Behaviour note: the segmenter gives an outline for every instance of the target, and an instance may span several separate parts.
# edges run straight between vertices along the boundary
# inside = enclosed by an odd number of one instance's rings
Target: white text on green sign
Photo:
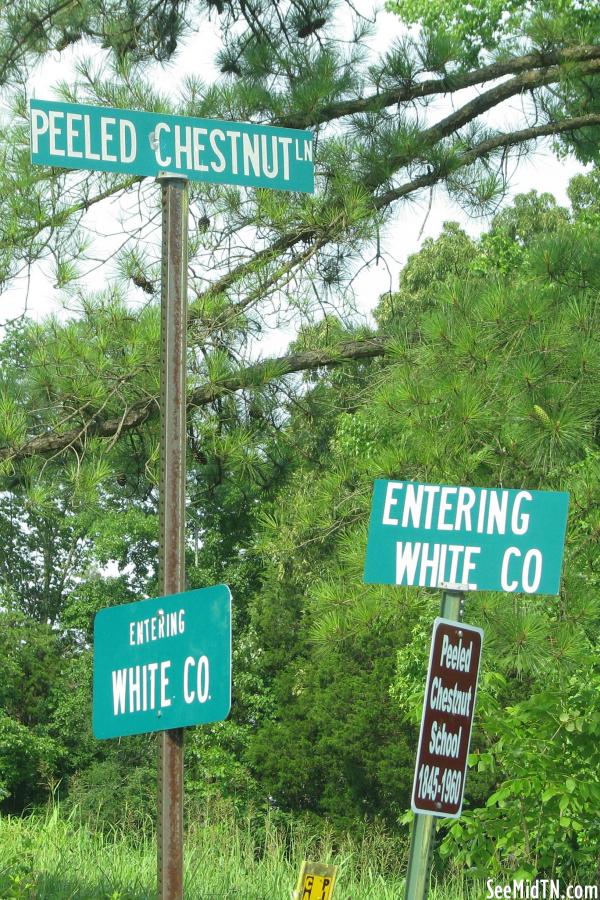
[[[96,737],[105,738],[136,734],[223,720],[228,715],[231,701],[231,594],[225,585],[217,586],[103,609],[95,616],[94,631],[93,730]]]
[[[364,580],[369,583],[408,585],[437,588],[446,584],[461,585],[467,590],[486,590],[535,594],[559,594],[569,494],[559,492],[435,485],[375,480]]]
[[[229,184],[306,192],[314,192],[313,137],[311,132],[234,122],[39,100],[31,100],[31,157],[33,163],[57,167],[116,172],[155,177],[163,171],[184,176],[193,181]]]

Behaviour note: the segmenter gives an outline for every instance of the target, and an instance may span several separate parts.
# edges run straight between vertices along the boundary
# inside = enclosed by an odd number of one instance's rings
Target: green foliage
[[[448,242],[460,248],[465,236],[445,234],[407,266],[403,286],[414,266],[429,263],[430,290],[420,303],[420,336],[407,340],[406,359],[380,393],[380,429],[386,430],[382,413],[387,405],[403,421],[418,421],[418,433],[413,429],[395,474],[436,482],[524,484],[571,490],[572,502],[564,590],[557,602],[508,602],[500,594],[471,599],[469,619],[485,626],[484,680],[479,699],[472,772],[467,786],[468,813],[450,828],[440,851],[446,857],[479,873],[507,877],[518,867],[530,877],[553,871],[584,881],[593,878],[596,864],[595,751],[597,720],[591,700],[597,678],[596,625],[600,611],[594,589],[589,520],[597,466],[594,390],[599,375],[595,366],[588,367],[588,336],[596,332],[595,278],[599,267],[579,221],[569,225],[567,215],[545,199],[529,195],[497,218],[491,230],[462,262],[462,291],[453,287],[453,271],[435,280],[435,263],[448,256]],[[414,722],[418,712],[425,659],[425,634],[414,633],[413,652],[400,651],[394,694]],[[387,327],[393,323],[394,299],[386,303]],[[408,365],[420,384],[413,389],[408,380]],[[409,309],[408,297],[397,310]],[[414,299],[420,301],[418,279]]]
[[[383,299],[377,314],[381,327],[395,338],[388,362],[370,365],[368,381],[322,379],[303,400],[323,403],[319,420],[324,443],[314,443],[286,487],[284,500],[262,513],[258,547],[267,563],[264,586],[252,609],[267,669],[274,673],[272,720],[261,725],[246,754],[255,775],[279,806],[314,810],[348,824],[359,814],[352,786],[365,786],[364,811],[394,817],[402,815],[395,801],[410,784],[415,728],[419,718],[429,633],[438,600],[422,592],[361,585],[366,528],[373,477],[570,490],[572,503],[563,594],[555,601],[512,599],[492,594],[469,598],[469,619],[485,627],[486,651],[465,817],[450,829],[440,852],[458,866],[506,877],[520,867],[528,873],[561,871],[565,877],[591,878],[596,863],[593,771],[596,766],[594,696],[596,631],[600,610],[595,589],[597,468],[596,387],[598,383],[596,277],[600,269],[585,222],[574,221],[546,195],[529,194],[496,218],[489,233],[475,243],[453,224],[407,263],[398,294]],[[559,783],[570,799],[540,798]],[[295,410],[289,427],[299,429],[309,407]],[[389,790],[383,773],[390,764],[399,778]],[[379,692],[384,683],[396,705],[394,710]],[[398,654],[395,673],[388,668],[392,646]],[[577,700],[570,695],[577,685],[590,685]],[[395,754],[385,744],[389,733],[395,734]],[[378,711],[377,726],[367,715],[373,705]],[[376,734],[376,752],[367,735]]]
[[[1,792],[5,808],[18,812],[31,803],[40,802],[75,770],[90,763],[98,751],[91,735],[91,654],[78,649],[73,633],[61,631],[20,612],[3,611],[0,615],[1,626],[0,631],[0,708],[2,743],[0,766]]]
[[[155,743],[146,737],[143,755],[132,752],[134,746],[140,748],[141,740],[127,742],[131,745],[127,750],[112,754],[108,759],[95,760],[73,775],[69,783],[68,801],[64,804],[73,817],[100,831],[118,827],[130,833],[143,833],[144,829],[153,828],[156,797]]]
[[[504,59],[525,49],[552,51],[578,47],[578,62],[553,68],[552,85],[547,85],[533,56],[525,70],[540,122],[596,112],[595,71],[583,45],[597,43],[599,23],[595,0],[545,0],[535,3],[480,1],[471,4],[407,1],[397,5],[405,20],[433,26],[402,39],[379,57],[370,51],[371,21],[348,4],[299,0],[274,3],[203,0],[199,3],[105,0],[101,3],[29,0],[10,9],[0,25],[0,84],[4,85],[8,114],[0,132],[0,286],[9,285],[41,260],[52,274],[55,296],[72,310],[75,302],[89,321],[39,335],[60,366],[39,365],[40,389],[50,394],[49,407],[28,404],[34,398],[25,390],[25,411],[35,413],[34,434],[80,427],[83,414],[111,419],[140,399],[155,396],[155,351],[145,341],[157,324],[156,303],[159,257],[153,234],[158,210],[156,191],[136,176],[33,168],[29,159],[26,86],[28,73],[50,53],[72,48],[77,59],[77,76],[56,86],[56,95],[73,102],[314,128],[317,190],[314,197],[248,191],[223,185],[193,184],[191,210],[195,226],[189,244],[193,323],[190,333],[195,355],[247,360],[248,338],[273,324],[272,316],[309,319],[322,314],[320,294],[349,279],[358,254],[370,251],[396,202],[413,197],[439,182],[477,215],[495,209],[506,190],[507,156],[528,140],[515,124],[514,132],[498,133],[467,102],[453,127],[445,115],[436,123],[436,100],[456,91],[483,47]],[[184,41],[196,39],[202,15],[208,15],[221,40],[215,58],[222,75],[206,85],[193,74],[177,79],[177,51]],[[123,197],[122,247],[109,253],[97,242],[91,210],[102,209],[116,196]],[[595,130],[575,127],[571,139],[582,159],[594,158]],[[6,447],[23,444],[23,423],[14,411],[5,415]],[[121,343],[128,372],[125,379],[116,360],[99,349],[109,339]],[[123,305],[142,304],[142,310],[130,320],[116,313],[114,332],[107,307]],[[87,297],[96,272],[106,289],[103,298]],[[485,87],[472,72],[463,85]],[[105,336],[93,333],[96,316]],[[489,138],[500,139],[498,147],[485,146]],[[172,90],[163,89],[166,71]]]
[[[455,73],[496,60],[503,61],[512,54],[531,52],[543,53],[557,46],[573,46],[580,43],[597,44],[600,34],[600,13],[596,0],[485,0],[474,0],[468,4],[455,0],[388,0],[385,8],[397,14],[409,25],[418,24],[424,31],[424,39],[428,44],[447,46],[449,50],[441,66],[434,61],[424,60],[427,71],[447,71],[446,64]],[[576,109],[582,114],[598,111],[598,102],[592,79],[585,77],[575,65],[562,76],[558,90],[541,100],[545,112],[560,118],[575,114]],[[562,148],[575,153],[583,163],[597,159],[598,128],[589,128],[576,135],[568,135],[561,139]],[[501,174],[498,170],[495,174],[500,189]],[[493,176],[488,188],[494,194]],[[476,184],[480,191],[483,182]]]
[[[403,880],[398,871],[407,853],[406,843],[398,840],[379,827],[363,833],[357,838],[335,834],[329,829],[317,830],[309,820],[283,821],[272,814],[237,819],[225,804],[199,809],[186,834],[190,865],[185,868],[184,894],[200,899],[233,896],[238,900],[263,900],[267,896],[286,896],[294,887],[303,858],[318,859],[339,865],[339,885],[353,897],[368,897],[374,900],[393,900],[401,894]],[[156,848],[149,826],[134,832],[124,823],[106,835],[78,822],[74,815],[66,817],[62,808],[55,807],[44,814],[20,819],[5,816],[0,822],[0,896],[14,900],[65,900],[79,894],[89,900],[145,900],[156,892]],[[462,892],[460,883],[447,889],[433,888],[431,900],[475,900],[475,894]]]
[[[298,324],[289,353],[327,352],[339,364],[337,345],[373,334],[353,327],[353,297],[341,288],[385,227],[394,203],[440,184],[476,215],[496,208],[505,191],[508,154],[526,138],[493,130],[476,110],[489,86],[477,66],[532,52],[513,96],[530,91],[542,124],[597,112],[594,63],[580,45],[599,41],[599,6],[587,0],[462,4],[406,0],[393,5],[408,22],[422,24],[380,58],[369,52],[369,22],[354,13],[352,36],[341,39],[334,3],[124,2],[53,4],[34,1],[12,7],[0,25],[0,79],[9,109],[0,136],[0,287],[44,260],[70,316],[34,323],[18,319],[7,326],[0,348],[0,593],[3,623],[0,671],[0,775],[4,809],[20,810],[60,786],[71,811],[106,828],[121,821],[143,829],[152,791],[153,741],[143,738],[98,745],[89,730],[92,622],[97,609],[157,593],[159,327],[156,189],[135,178],[31,169],[22,79],[45,54],[87,41],[91,52],[102,47],[102,65],[80,59],[76,83],[59,85],[57,95],[75,101],[315,129],[317,192],[302,197],[199,183],[191,189],[189,385],[186,576],[190,587],[228,581],[234,594],[235,679],[233,712],[228,722],[190,732],[187,744],[188,789],[196,811],[209,803],[241,812],[267,808],[285,825],[288,856],[293,815],[319,826],[325,817],[358,834],[364,821],[403,830],[428,635],[435,600],[425,592],[362,585],[365,538],[373,477],[570,490],[573,498],[563,593],[547,604],[488,595],[472,601],[472,618],[486,627],[486,654],[466,818],[448,829],[442,852],[479,871],[508,872],[513,862],[530,872],[592,873],[598,836],[592,773],[597,765],[598,497],[598,179],[595,171],[572,183],[572,214],[545,195],[527,194],[496,217],[488,233],[476,242],[452,222],[406,264],[398,291],[380,302],[375,318],[386,342],[386,357],[286,377],[281,361],[255,363],[255,340],[275,324]],[[219,23],[223,40],[216,59],[223,76],[208,86],[188,77],[178,97],[162,91],[166,71],[148,63],[172,61],[179,43],[193,32],[203,11]],[[88,210],[122,195],[125,244],[108,261],[95,244]],[[436,102],[470,84],[478,95],[436,125]],[[578,130],[568,138],[582,160],[596,158],[596,132]],[[579,61],[543,74],[542,53],[557,54],[567,47]],[[100,886],[96,874],[85,881],[86,895],[129,890],[118,882]],[[5,891],[38,890],[21,868]],[[82,281],[91,264],[102,289],[91,293]],[[263,882],[283,894],[282,868]],[[126,220],[135,204],[136,228]]]
[[[0,710],[0,797],[3,801],[8,798],[17,799],[16,808],[23,802],[31,801],[43,796],[43,786],[50,782],[55,768],[57,749],[53,741],[43,735],[37,734],[25,725],[9,716],[5,712]]]
[[[500,705],[484,711],[481,729],[495,737],[485,752],[473,754],[474,770],[503,776],[499,786],[486,800],[485,805],[468,813],[457,823],[450,827],[441,852],[474,870],[476,874],[499,877],[514,872],[515,857],[527,878],[533,879],[540,873],[555,872],[558,877],[592,883],[596,873],[599,826],[597,812],[600,793],[598,782],[598,734],[600,719],[593,700],[599,687],[597,661],[591,669],[581,666],[576,675],[546,690],[541,689],[516,705]]]
[[[600,210],[600,169],[594,168],[588,174],[574,176],[570,182],[568,190],[569,199],[576,215],[578,222],[591,228],[597,227]]]
[[[528,194],[496,217],[489,232],[476,242],[452,223],[405,266],[398,293],[382,299],[376,318],[390,339],[389,358],[313,374],[277,395],[259,383],[190,415],[188,584],[192,586],[228,581],[235,597],[235,690],[232,717],[211,729],[191,729],[186,752],[189,798],[195,804],[228,802],[240,813],[268,805],[279,815],[305,814],[356,831],[364,818],[398,828],[407,804],[430,626],[437,600],[426,592],[362,585],[365,538],[373,477],[570,490],[572,499],[563,593],[548,603],[485,594],[470,600],[470,617],[486,629],[486,651],[465,817],[447,829],[441,854],[479,872],[508,873],[515,862],[527,872],[592,873],[597,838],[593,778],[597,724],[592,704],[597,678],[599,474],[596,421],[599,259],[594,247],[593,178],[579,186],[580,204],[571,216],[545,195]],[[4,582],[6,600],[26,613],[31,637],[15,656],[13,632],[6,631],[4,690],[7,804],[24,803],[28,777],[52,783],[60,776],[69,807],[105,826],[124,817],[139,826],[150,801],[153,746],[140,738],[98,747],[89,731],[91,622],[97,608],[134,599],[156,589],[155,493],[144,462],[155,436],[150,425],[128,447],[117,441],[106,456],[113,474],[104,475],[85,508],[74,492],[56,493],[62,478],[74,485],[71,469],[52,463],[43,482],[35,465],[7,478],[3,528],[12,541]],[[332,316],[302,329],[292,351],[333,347],[353,334]],[[211,354],[203,372],[222,382],[235,370],[225,354]],[[27,351],[29,331],[12,330],[5,348],[18,361]],[[10,769],[15,748],[26,733],[35,735],[27,762]],[[27,385],[18,369],[3,367],[8,394]],[[18,503],[37,485],[45,485],[46,497],[32,506]],[[44,536],[49,550],[39,560],[26,548]],[[102,335],[85,321],[66,330],[87,329],[88,347]],[[42,611],[52,608],[62,631],[45,626]],[[120,572],[108,579],[98,568],[115,563]],[[115,311],[114,327],[128,328],[124,312]],[[31,591],[45,559],[47,580]],[[42,605],[50,590],[53,607]]]
[[[389,0],[386,7],[395,12],[407,23],[418,23],[436,35],[446,35],[445,40],[455,40],[466,54],[467,63],[472,65],[477,63],[483,51],[489,51],[513,49],[526,37],[540,42],[554,40],[559,37],[564,41],[582,40],[584,34],[591,43],[594,35],[597,39],[600,18],[596,3],[592,0],[536,0],[532,2],[520,0],[475,0],[468,4],[446,0]]]
[[[6,9],[0,45],[0,84],[4,84],[10,78],[16,77],[31,58],[53,50],[60,51],[84,38],[95,39],[106,48],[111,48],[119,60],[153,58],[164,60],[173,54],[184,29],[184,15],[186,4],[168,3],[156,5],[143,0],[133,3],[120,0],[108,0],[99,4],[88,0],[79,0],[76,4],[46,0],[31,0],[25,4]]]
[[[412,766],[412,755],[407,736],[399,734],[399,721],[388,696],[388,686],[393,670],[392,648],[398,639],[393,631],[374,627],[369,638],[349,640],[340,649],[334,633],[329,642],[321,641],[319,654],[306,652],[275,678],[273,691],[277,712],[276,721],[263,723],[249,750],[250,766],[275,806],[283,809],[312,811],[326,816],[339,826],[352,829],[365,817],[385,816],[392,824],[407,802],[407,788]]]

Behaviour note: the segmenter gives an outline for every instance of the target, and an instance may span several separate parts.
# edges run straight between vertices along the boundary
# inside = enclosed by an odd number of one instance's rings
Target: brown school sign
[[[483,631],[473,626],[437,617],[434,625],[411,804],[413,811],[440,817],[458,817],[461,813],[483,637]]]

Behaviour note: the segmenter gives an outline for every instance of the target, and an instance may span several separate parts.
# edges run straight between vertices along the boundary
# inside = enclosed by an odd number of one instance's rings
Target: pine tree
[[[348,316],[352,310],[341,289],[359,258],[369,259],[379,236],[403,205],[441,184],[467,207],[480,212],[495,206],[506,191],[507,160],[543,137],[576,141],[586,159],[599,115],[587,100],[599,68],[598,16],[586,6],[546,3],[544,16],[509,18],[502,41],[487,35],[491,27],[480,22],[485,59],[467,54],[465,28],[449,28],[445,35],[430,30],[397,43],[379,59],[368,55],[370,21],[355,13],[353,36],[342,41],[334,4],[303,0],[280,2],[207,2],[197,11],[187,3],[74,2],[19,3],[8,11],[0,30],[0,76],[11,111],[0,136],[3,164],[0,185],[0,281],[5,285],[40,260],[52,261],[56,286],[79,311],[80,322],[63,329],[52,323],[26,338],[55,348],[20,379],[20,427],[13,418],[0,450],[3,460],[84,450],[98,437],[112,442],[157,416],[156,387],[145,361],[155,358],[156,317],[153,311],[158,281],[158,249],[151,237],[157,202],[156,187],[136,177],[32,169],[27,148],[26,73],[45,54],[88,43],[90,60],[80,63],[76,83],[59,85],[58,95],[66,100],[313,129],[316,140],[317,191],[314,197],[195,184],[192,191],[193,238],[190,243],[190,346],[194,356],[192,406],[214,406],[218,395],[259,385],[290,372],[383,353],[381,342],[363,334],[355,345],[346,334],[341,347],[324,345],[318,355],[290,358],[248,369],[249,342],[274,323],[294,317],[311,322],[327,311]],[[94,249],[90,211],[122,196],[126,205],[138,197],[139,225],[104,271],[107,290],[94,295],[78,286]],[[161,65],[177,61],[177,48],[203,26],[203,15],[220,24],[223,44],[216,57],[222,76],[214,85],[188,78],[177,100],[159,89]],[[527,96],[523,121],[505,132],[491,126],[485,118],[505,100]],[[112,324],[131,341],[131,351],[105,359]],[[78,378],[66,381],[60,373],[69,359]],[[439,111],[439,101],[452,97],[456,103],[452,112]],[[489,23],[497,22],[497,7],[490,2]],[[104,48],[101,62],[91,61],[95,48]],[[464,100],[465,88],[478,88],[477,95]],[[132,301],[145,303],[139,315],[132,310]],[[401,7],[418,18],[418,7]]]

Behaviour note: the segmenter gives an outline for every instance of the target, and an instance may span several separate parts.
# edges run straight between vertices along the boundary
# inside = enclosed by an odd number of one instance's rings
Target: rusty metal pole
[[[186,469],[186,373],[188,187],[186,178],[162,172],[158,177],[162,192],[161,340],[160,405],[161,423],[159,509],[159,584],[162,597],[185,591],[185,491]],[[183,728],[159,732],[157,854],[158,900],[183,900]]]

